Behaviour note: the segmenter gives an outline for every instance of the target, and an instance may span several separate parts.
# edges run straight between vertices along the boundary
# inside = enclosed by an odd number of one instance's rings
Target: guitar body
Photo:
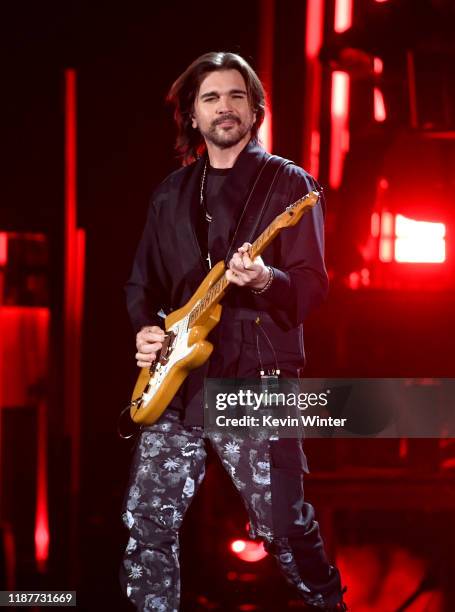
[[[165,320],[165,329],[171,340],[164,354],[157,355],[157,360],[151,368],[142,368],[133,391],[130,413],[132,420],[137,423],[147,425],[153,424],[161,415],[169,404],[190,371],[204,364],[213,350],[213,345],[205,339],[210,332],[220,321],[222,309],[221,305],[216,304],[189,328],[188,323],[189,315],[198,302],[203,299],[210,287],[224,275],[225,269],[224,262],[220,261],[205,278],[190,300],[181,308],[168,315]]]
[[[142,369],[135,385],[130,406],[130,414],[133,421],[140,424],[151,425],[159,418],[169,404],[190,371],[200,366],[208,360],[214,346],[206,340],[209,333],[220,321],[222,308],[219,303],[229,285],[225,275],[225,264],[221,260],[207,275],[190,300],[181,308],[168,315],[165,320],[166,335],[163,345],[151,367]],[[262,233],[249,248],[251,260],[262,253],[283,228],[295,225],[303,215],[315,206],[319,198],[319,192],[313,191],[288,206]]]

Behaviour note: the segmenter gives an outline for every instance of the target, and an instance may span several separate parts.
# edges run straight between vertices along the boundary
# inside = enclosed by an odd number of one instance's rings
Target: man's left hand
[[[253,289],[260,290],[266,286],[270,279],[271,270],[265,264],[261,257],[257,256],[254,260],[251,260],[249,252],[252,244],[244,243],[234,254],[229,263],[229,268],[226,272],[226,277],[229,282],[239,286],[245,286]]]

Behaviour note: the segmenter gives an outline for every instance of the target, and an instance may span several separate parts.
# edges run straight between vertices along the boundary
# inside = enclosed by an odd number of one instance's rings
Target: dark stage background
[[[128,610],[117,583],[117,572],[126,539],[119,517],[133,445],[117,438],[117,416],[128,400],[135,378],[134,339],[125,311],[123,291],[153,188],[178,164],[173,152],[174,123],[164,100],[171,83],[195,57],[211,49],[239,52],[258,69],[272,99],[273,151],[315,170],[307,126],[318,126],[318,177],[328,192],[327,257],[332,289],[328,302],[306,322],[307,375],[314,377],[453,377],[455,340],[453,260],[455,138],[453,1],[353,0],[352,26],[335,33],[333,21],[350,3],[323,0],[309,5],[325,8],[320,46],[314,58],[308,55],[308,4],[302,0],[232,0],[229,4],[168,2],[23,2],[1,8],[3,173],[0,201],[0,396],[1,588],[77,590],[80,610]],[[353,611],[449,611],[455,609],[455,473],[455,449],[449,440],[311,440],[307,447],[312,473],[307,480],[308,498],[316,505],[328,545],[344,571]],[[298,607],[268,558],[254,563],[241,561],[228,547],[233,539],[246,538],[246,516],[218,463],[212,458],[207,478],[186,519],[182,536],[183,610],[290,610]],[[388,256],[387,214],[445,223],[445,260],[441,263],[400,263]],[[73,278],[65,265],[68,186],[68,148],[65,158],[68,68],[76,78],[77,227],[85,230],[85,269],[79,257]],[[349,152],[333,152],[337,122],[333,112],[334,70],[350,78],[349,113],[343,128],[349,131]],[[385,118],[374,100],[378,87],[385,102]],[[375,56],[383,60],[383,72],[372,69]],[[79,296],[70,310],[71,295]]]

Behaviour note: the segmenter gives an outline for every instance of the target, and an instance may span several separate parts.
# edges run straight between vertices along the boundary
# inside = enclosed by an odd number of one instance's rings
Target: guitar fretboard
[[[301,198],[287,208],[282,214],[278,215],[253,243],[250,249],[250,258],[253,260],[263,252],[267,246],[271,243],[284,227],[291,225],[292,218],[296,213],[295,209],[302,205],[304,201],[309,199],[312,195],[316,196],[314,201],[309,200],[308,204],[303,207],[302,214],[313,208],[318,198],[318,192],[313,192]],[[210,311],[222,298],[226,290],[231,283],[227,280],[225,272],[210,288],[202,299],[197,302],[189,314],[188,327],[193,327],[199,320],[204,318]]]

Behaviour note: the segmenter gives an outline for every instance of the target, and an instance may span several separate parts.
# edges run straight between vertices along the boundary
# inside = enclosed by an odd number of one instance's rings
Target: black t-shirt
[[[199,219],[197,230],[197,236],[203,257],[207,260],[208,252],[208,234],[210,223],[208,219],[216,216],[217,202],[217,197],[223,185],[225,179],[231,168],[225,168],[221,169],[208,166],[207,170],[206,185],[204,199],[204,206],[200,206]],[[212,264],[217,263],[212,261]]]
[[[209,165],[207,172],[206,204],[208,213],[213,216],[215,214],[216,204],[216,199],[221,189],[225,179],[232,168],[213,168]]]

